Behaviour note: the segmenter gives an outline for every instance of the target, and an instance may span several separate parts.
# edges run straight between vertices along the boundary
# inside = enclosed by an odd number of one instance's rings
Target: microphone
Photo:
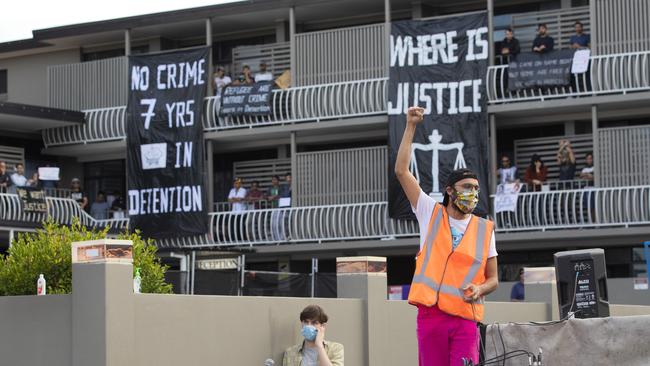
[[[274,366],[275,364],[274,360],[272,359],[266,359],[264,362],[263,366]]]

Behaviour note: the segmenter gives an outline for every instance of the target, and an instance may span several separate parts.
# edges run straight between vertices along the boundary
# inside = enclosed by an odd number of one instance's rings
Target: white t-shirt
[[[242,199],[246,198],[247,190],[243,187],[238,190],[234,188],[231,189],[229,193],[228,199],[234,198],[238,198]],[[245,202],[233,202],[232,205],[232,211],[235,212],[245,211],[247,206]]]
[[[269,81],[273,80],[273,76],[271,72],[266,72],[262,73],[259,73],[255,74],[255,79],[254,77],[255,82]]]
[[[226,75],[225,74],[223,78],[215,77],[214,79],[216,86],[215,96],[216,95],[221,95],[221,92],[223,88],[227,85],[232,83],[232,81],[230,77]]]
[[[13,173],[10,177],[14,185],[18,187],[22,187],[26,186],[27,180],[28,179],[24,176],[17,173]]]
[[[584,167],[581,172],[581,174],[593,174],[594,172],[594,167],[592,166],[590,167]]]
[[[421,191],[417,204],[417,209],[411,207],[416,216],[420,227],[420,249],[421,251],[426,241],[426,237],[428,233],[429,224],[436,202],[433,198],[428,195],[423,191]],[[451,228],[455,228],[459,232],[464,233],[471,219],[470,215],[466,220],[457,220],[449,217],[449,223]],[[488,253],[488,258],[494,257],[498,255],[496,248],[495,239],[494,235],[491,235],[490,243]]]

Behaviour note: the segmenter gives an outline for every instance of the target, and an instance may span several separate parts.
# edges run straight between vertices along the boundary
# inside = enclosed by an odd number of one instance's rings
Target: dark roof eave
[[[76,123],[81,124],[85,123],[85,114],[82,112],[62,109],[39,106],[8,102],[0,102],[0,114],[5,114],[43,119]]]

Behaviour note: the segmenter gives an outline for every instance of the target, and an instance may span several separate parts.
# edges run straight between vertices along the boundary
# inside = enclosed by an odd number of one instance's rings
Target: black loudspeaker
[[[564,319],[570,311],[574,313],[576,318],[584,318],[605,317],[610,316],[607,289],[607,282],[604,249],[588,249],[584,250],[567,251],[555,253],[554,258],[559,306],[560,318]]]

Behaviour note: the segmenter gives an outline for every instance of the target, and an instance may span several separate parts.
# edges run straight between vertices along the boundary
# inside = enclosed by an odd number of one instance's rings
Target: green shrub
[[[71,292],[72,275],[71,256],[71,242],[102,239],[107,237],[108,228],[101,230],[89,229],[82,225],[76,219],[71,226],[59,225],[51,220],[43,222],[43,228],[34,233],[19,234],[4,258],[0,257],[0,295],[34,295],[36,291],[36,281],[41,273],[46,277],[48,294],[66,294]],[[162,265],[156,255],[157,248],[150,241],[146,241],[137,233],[126,233],[119,235],[119,239],[128,239],[133,241],[134,272],[138,267],[142,278],[141,293],[172,293],[172,285],[164,282],[164,274],[168,267]]]

